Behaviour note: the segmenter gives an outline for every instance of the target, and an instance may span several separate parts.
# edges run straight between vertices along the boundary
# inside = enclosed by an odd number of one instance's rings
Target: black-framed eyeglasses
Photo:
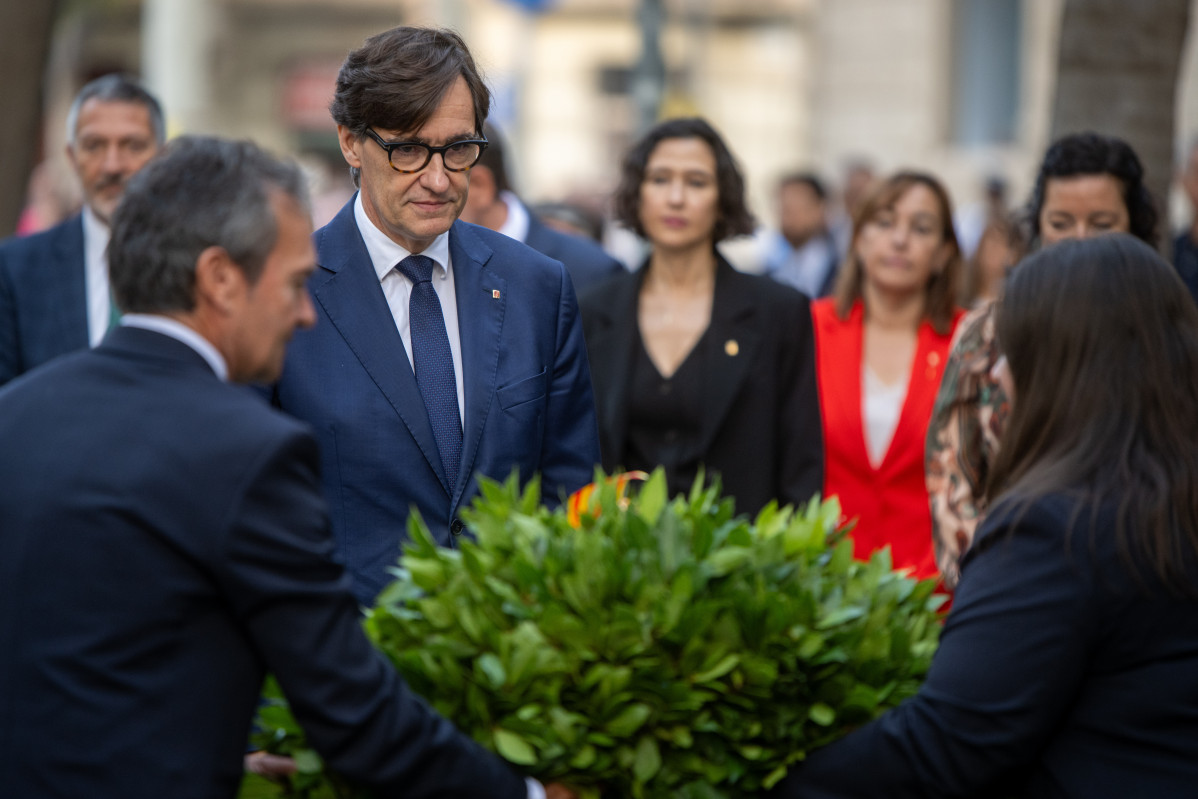
[[[380,137],[373,129],[367,128],[366,133],[381,147],[387,152],[389,164],[395,171],[407,174],[418,172],[426,167],[434,154],[441,154],[445,170],[456,172],[466,171],[476,164],[489,143],[486,139],[476,139],[462,140],[441,146],[430,146],[422,143],[409,141],[389,142]]]

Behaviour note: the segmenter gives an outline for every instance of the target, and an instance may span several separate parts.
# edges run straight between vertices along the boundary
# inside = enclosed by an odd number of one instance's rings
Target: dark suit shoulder
[[[83,235],[81,215],[76,215],[49,229],[27,236],[14,236],[0,243],[0,270],[15,278],[26,270],[40,268],[50,262],[50,256],[55,250],[64,245],[77,245],[82,258]]]
[[[589,239],[556,230],[539,222],[531,229],[527,244],[549,256],[565,262],[570,258],[580,264],[612,272],[624,271],[617,260],[612,257],[599,245]],[[537,231],[536,237],[532,237],[532,229]]]
[[[609,317],[618,316],[626,312],[629,301],[635,297],[642,279],[641,272],[622,272],[599,282],[579,292],[579,306],[585,323],[588,317]]]
[[[962,560],[962,575],[967,570],[976,570],[975,563],[994,551],[1001,557],[1013,544],[1020,552],[1031,553],[1038,560],[1058,559],[1069,564],[1071,571],[1086,574],[1107,570],[1118,562],[1114,537],[1116,509],[1115,504],[1095,502],[1081,494],[1058,492],[1027,499],[1008,497],[993,507],[976,534],[974,543]]]
[[[734,291],[751,297],[762,306],[780,310],[809,309],[811,300],[804,294],[793,287],[781,284],[769,277],[764,275],[741,272],[730,267],[727,272],[722,272],[720,276],[724,286],[717,284],[717,290]]]
[[[526,277],[539,281],[551,276],[559,280],[565,269],[561,262],[503,234],[485,227],[458,220],[451,229],[450,236],[459,235],[469,250],[480,245],[491,251],[491,257],[485,261],[485,268],[492,268],[502,272],[505,279]]]
[[[595,242],[580,236],[572,235],[551,228],[532,215],[526,244],[564,264],[576,288],[580,292],[603,281],[607,278],[625,271],[621,265]]]

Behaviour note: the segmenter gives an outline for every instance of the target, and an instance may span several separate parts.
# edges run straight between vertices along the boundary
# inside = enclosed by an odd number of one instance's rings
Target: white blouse
[[[893,384],[884,383],[871,369],[862,365],[862,410],[867,450],[871,464],[874,468],[878,468],[884,459],[898,424],[907,389],[907,381],[901,380]]]

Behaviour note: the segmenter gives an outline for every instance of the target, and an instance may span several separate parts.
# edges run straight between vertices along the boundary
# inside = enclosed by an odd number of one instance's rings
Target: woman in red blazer
[[[955,326],[962,313],[955,305],[962,258],[952,224],[951,202],[941,183],[929,174],[902,171],[880,184],[862,206],[856,218],[849,250],[834,296],[812,304],[825,450],[825,496],[839,496],[845,518],[857,520],[852,535],[857,557],[866,558],[877,549],[890,545],[895,568],[907,568],[919,578],[937,576],[930,537],[931,521],[924,472],[924,438]]]

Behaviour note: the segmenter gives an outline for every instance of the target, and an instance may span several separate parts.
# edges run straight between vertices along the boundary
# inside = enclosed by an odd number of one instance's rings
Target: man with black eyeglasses
[[[523,482],[540,472],[544,497],[552,502],[589,482],[599,455],[591,382],[574,292],[561,264],[501,234],[457,220],[466,201],[471,169],[487,145],[482,133],[491,98],[462,39],[449,31],[401,27],[371,37],[342,65],[331,109],[343,153],[360,191],[315,237],[319,265],[309,283],[317,315],[316,327],[295,337],[273,396],[276,405],[311,424],[321,443],[323,480],[340,554],[353,577],[358,601],[372,603],[399,555],[410,510],[416,508],[439,542],[451,546],[465,530],[457,512],[477,493],[477,475],[503,480],[515,469]]]

